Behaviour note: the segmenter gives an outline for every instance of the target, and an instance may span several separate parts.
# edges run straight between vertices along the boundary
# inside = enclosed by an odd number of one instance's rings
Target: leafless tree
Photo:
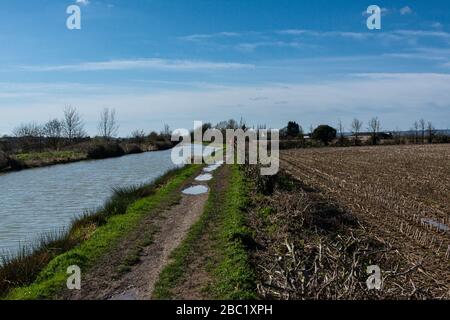
[[[145,130],[134,130],[131,134],[131,136],[134,142],[140,144],[141,144],[146,141],[145,140],[146,135],[144,131]]]
[[[80,115],[74,107],[70,106],[66,106],[64,110],[63,131],[64,135],[69,141],[69,143],[72,143],[74,139],[81,138],[85,136],[86,134],[84,130],[84,124]]]
[[[41,125],[39,125],[35,122],[31,122],[27,124],[22,124],[15,128],[13,131],[14,136],[20,138],[24,145],[26,149],[30,149],[31,150],[36,148],[36,144],[40,152],[42,150],[43,138],[43,129]]]
[[[433,139],[435,135],[435,129],[432,123],[433,122],[428,122],[427,125],[428,139],[428,143],[433,143]]]
[[[48,139],[50,144],[52,145],[54,149],[58,150],[59,148],[60,141],[62,136],[63,127],[63,123],[57,119],[54,119],[49,121],[45,124],[43,128],[43,132],[44,136]]]
[[[355,138],[355,145],[358,145],[359,143],[359,136],[362,126],[363,126],[363,122],[355,118],[352,122],[351,126],[352,132]]]
[[[17,127],[13,129],[13,135],[19,138],[36,138],[42,134],[42,127],[36,123],[35,122],[31,122],[26,124],[22,124]]]
[[[415,121],[413,126],[414,132],[414,139],[416,144],[418,144],[419,136],[419,122],[417,121]]]
[[[381,127],[380,121],[376,116],[369,121],[368,128],[371,134],[371,141],[373,145],[376,145],[378,142],[378,137]]]
[[[119,127],[116,120],[116,114],[115,109],[112,109],[106,108],[104,109],[103,109],[100,115],[100,121],[98,125],[99,135],[105,139],[105,140],[109,140],[112,138],[117,136],[118,131]]]
[[[339,120],[338,125],[339,141],[341,145],[343,145],[345,140],[345,138],[344,134],[345,128],[341,120]]]
[[[425,135],[426,127],[426,123],[424,119],[422,119],[419,121],[420,131],[421,129],[421,134],[422,144],[425,143]]]
[[[164,128],[161,134],[166,137],[169,137],[169,139],[172,133],[169,125],[168,124],[164,124]]]

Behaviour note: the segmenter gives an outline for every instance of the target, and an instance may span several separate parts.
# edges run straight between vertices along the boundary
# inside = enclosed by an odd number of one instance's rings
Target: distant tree
[[[144,131],[145,130],[134,130],[131,134],[131,136],[134,142],[138,144],[141,144],[145,142],[145,139],[146,135]],[[157,135],[156,132],[155,134]]]
[[[421,143],[424,144],[425,142],[426,123],[424,119],[421,119],[419,122],[419,124],[421,132],[421,141],[422,139]]]
[[[419,122],[417,121],[415,121],[413,125],[414,135],[414,143],[417,144],[418,144],[419,140]]]
[[[36,144],[40,152],[42,150],[43,142],[43,127],[35,122],[31,122],[27,124],[22,124],[15,128],[14,128],[13,132],[14,136],[20,138],[23,143],[25,148],[32,150],[36,148]]]
[[[161,135],[165,136],[166,137],[170,138],[172,133],[169,125],[168,124],[164,124],[164,127],[161,133]]]
[[[156,142],[159,136],[157,132],[153,131],[152,130],[148,136],[149,140],[149,141],[153,143]]]
[[[395,144],[401,144],[402,142],[401,136],[401,132],[399,128],[398,127],[392,132]]]
[[[44,136],[48,139],[50,144],[55,150],[59,150],[60,141],[62,137],[63,125],[63,123],[57,119],[54,119],[49,121],[45,124],[43,128],[43,132]]]
[[[105,140],[109,140],[117,136],[118,131],[119,127],[116,120],[116,114],[115,109],[110,109],[107,108],[103,109],[100,115],[100,120],[98,126],[99,135],[105,139]]]
[[[339,141],[340,144],[343,145],[344,145],[345,141],[345,136],[344,134],[345,128],[341,120],[339,120],[338,125]]]
[[[332,140],[336,138],[336,133],[337,135],[336,129],[333,128],[327,125],[320,125],[320,126],[316,128],[313,132],[312,137],[315,141],[316,140],[320,141],[326,145],[328,145]]]
[[[371,142],[373,145],[377,145],[378,143],[379,133],[381,128],[381,124],[379,119],[376,116],[369,121],[368,128],[371,134]]]
[[[42,127],[35,122],[31,122],[26,124],[22,124],[17,127],[13,129],[13,135],[19,138],[36,138],[42,135]]]
[[[354,134],[355,140],[355,145],[358,145],[359,143],[359,135],[361,131],[362,125],[363,127],[363,122],[355,118],[355,120],[354,118],[351,125],[352,131],[353,136]]]
[[[287,127],[286,135],[289,137],[294,138],[298,137],[300,133],[300,128],[299,124],[293,121],[289,121]]]
[[[435,129],[432,123],[433,122],[428,122],[427,125],[427,131],[428,143],[433,143],[433,138],[434,140],[435,134],[436,134]]]
[[[226,129],[238,129],[239,127],[237,121],[233,119],[229,119],[231,120],[228,120]]]
[[[241,117],[239,123],[238,128],[244,130],[245,132],[248,128],[246,122],[243,118],[244,117]]]
[[[69,143],[72,143],[76,139],[84,137],[86,134],[84,130],[84,124],[80,115],[74,107],[70,106],[66,106],[64,110],[63,129],[64,136],[68,139]]]

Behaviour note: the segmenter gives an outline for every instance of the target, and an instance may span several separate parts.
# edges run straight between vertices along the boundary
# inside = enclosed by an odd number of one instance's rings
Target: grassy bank
[[[4,299],[50,299],[60,290],[64,287],[67,277],[66,271],[68,266],[77,265],[84,271],[94,264],[99,257],[105,254],[117,244],[119,240],[136,227],[144,216],[150,214],[163,203],[170,200],[173,194],[183,183],[187,179],[200,169],[200,165],[194,165],[171,171],[151,184],[142,186],[116,190],[112,198],[97,213],[87,214],[74,222],[68,232],[45,239],[38,245],[30,251],[26,250],[17,257],[4,261],[4,265],[0,270],[0,292],[5,293],[9,292]]]
[[[245,219],[244,211],[247,201],[247,185],[238,166],[232,166],[229,181],[225,187],[219,190],[215,179],[210,182],[211,191],[204,212],[198,222],[193,225],[184,241],[172,254],[172,262],[163,270],[155,287],[154,298],[159,299],[173,299],[174,289],[184,280],[187,275],[186,271],[194,255],[201,254],[206,250],[206,245],[202,239],[205,233],[209,233],[208,237],[214,252],[214,257],[208,266],[202,266],[207,269],[213,280],[214,284],[203,289],[208,291],[209,298],[218,299],[254,299],[256,293],[253,272],[250,266],[248,254],[246,248],[246,240],[250,237]]]
[[[53,161],[64,160],[72,160],[88,158],[86,153],[71,151],[49,151],[47,152],[42,152],[22,153],[16,154],[16,158],[21,161],[32,161],[30,162],[39,161],[48,161],[55,160]]]

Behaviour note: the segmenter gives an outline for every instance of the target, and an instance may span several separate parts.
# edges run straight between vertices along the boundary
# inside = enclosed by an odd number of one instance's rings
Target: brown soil
[[[180,199],[181,189],[174,194],[174,201],[162,208],[157,213],[153,213],[143,220],[139,228],[123,239],[116,249],[107,256],[101,258],[99,262],[82,278],[82,290],[69,293],[60,297],[64,299],[87,300],[143,300],[150,299],[154,286],[163,268],[169,261],[170,254],[183,240],[191,227],[203,212],[204,206],[209,194],[193,196],[182,195]],[[194,177],[184,185],[183,189],[192,182]],[[175,205],[175,200],[179,200]]]
[[[449,231],[441,230],[422,222],[426,219],[431,219],[445,226],[449,226],[448,191],[450,185],[449,170],[450,147],[438,145],[436,146],[419,146],[371,148],[367,147],[363,148],[294,150],[281,153],[281,168],[305,184],[317,189],[324,198],[356,216],[366,228],[366,232],[388,244],[400,253],[407,264],[406,271],[409,267],[417,270],[412,288],[408,289],[410,296],[414,296],[421,291],[437,298],[448,295],[450,276],[448,265],[450,250]]]

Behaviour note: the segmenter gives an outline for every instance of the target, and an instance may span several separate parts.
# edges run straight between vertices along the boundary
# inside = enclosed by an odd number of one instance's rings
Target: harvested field
[[[450,298],[450,145],[425,145],[423,146],[402,146],[307,149],[282,151],[280,157],[282,170],[296,179],[304,186],[315,190],[322,200],[357,218],[364,235],[369,236],[385,246],[384,252],[395,254],[396,264],[388,263],[390,270],[382,270],[387,274],[402,276],[402,281],[397,281],[385,284],[393,293],[387,296],[426,298]]]

